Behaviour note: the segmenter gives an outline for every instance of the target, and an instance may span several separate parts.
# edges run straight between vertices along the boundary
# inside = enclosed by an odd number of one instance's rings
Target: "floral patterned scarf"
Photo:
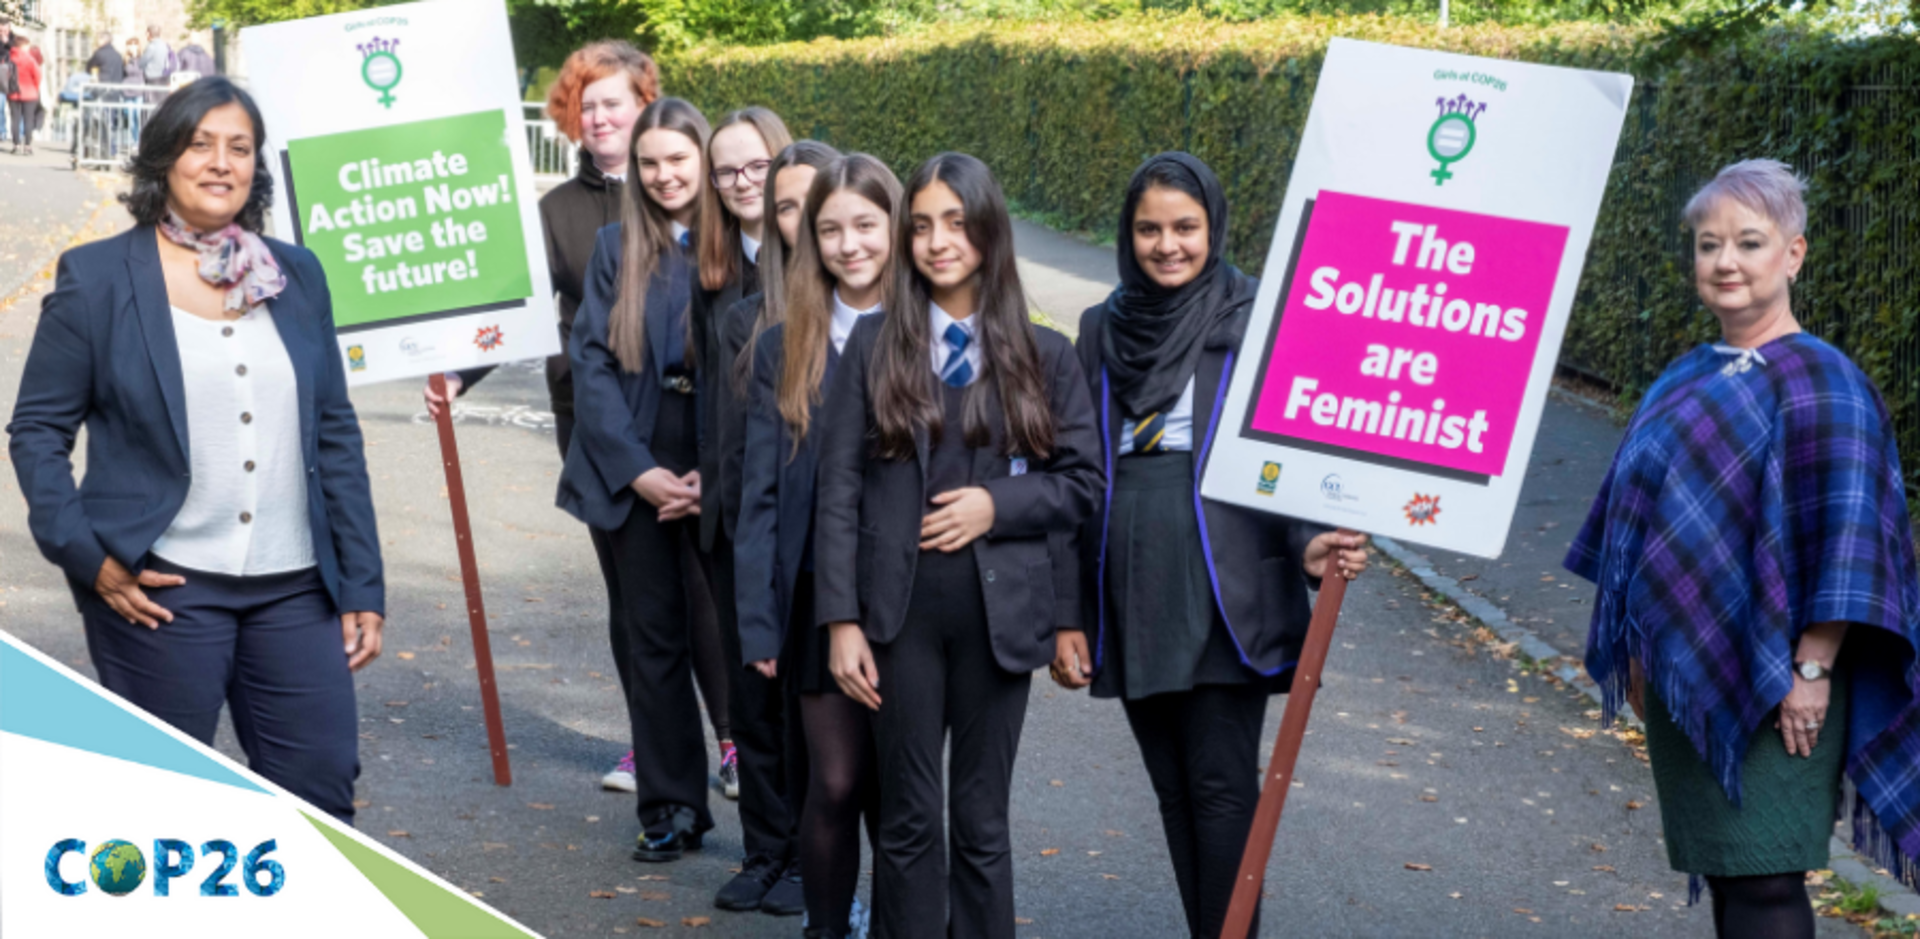
[[[232,223],[212,232],[203,233],[192,230],[172,211],[157,226],[162,235],[175,244],[195,249],[199,255],[199,274],[210,284],[227,288],[224,307],[229,312],[243,312],[280,294],[287,287],[287,281],[263,238]]]

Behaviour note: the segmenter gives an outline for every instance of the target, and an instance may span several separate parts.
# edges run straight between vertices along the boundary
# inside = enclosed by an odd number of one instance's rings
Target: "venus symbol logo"
[[[1436,185],[1442,185],[1454,175],[1449,169],[1450,165],[1463,159],[1470,153],[1477,139],[1476,119],[1486,110],[1486,102],[1473,102],[1465,94],[1451,98],[1438,98],[1435,102],[1441,113],[1428,131],[1426,143],[1429,154],[1441,165],[1430,173],[1436,181]]]
[[[396,99],[390,91],[399,84],[403,76],[403,69],[400,61],[394,51],[400,40],[385,40],[374,36],[366,43],[357,45],[356,49],[364,56],[360,75],[369,87],[382,94],[378,101],[389,109]]]

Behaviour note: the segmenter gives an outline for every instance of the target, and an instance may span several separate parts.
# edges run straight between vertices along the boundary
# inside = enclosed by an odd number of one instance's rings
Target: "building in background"
[[[162,37],[176,53],[191,41],[217,56],[215,38],[211,30],[189,31],[186,0],[19,0],[23,31],[41,47],[46,59],[43,86],[50,96],[62,89],[71,75],[81,71],[97,46],[95,38],[103,30],[113,35],[115,46],[124,51],[128,39],[135,36],[144,46],[149,26],[159,26]],[[234,73],[234,34],[227,33],[228,73]],[[128,62],[129,75],[134,74],[135,64]]]

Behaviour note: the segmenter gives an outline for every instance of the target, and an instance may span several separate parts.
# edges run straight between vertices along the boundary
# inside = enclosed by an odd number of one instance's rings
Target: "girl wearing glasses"
[[[1015,263],[1011,227],[1001,190],[985,165],[971,156],[947,152],[924,163],[911,178],[892,250],[898,258],[884,316],[862,318],[851,332],[821,413],[815,544],[816,621],[831,629],[831,672],[846,695],[871,709],[882,784],[875,906],[877,936],[948,935],[1012,939],[1015,923],[1008,814],[1011,778],[1033,670],[1052,659],[1055,629],[1079,620],[1073,540],[1101,487],[1097,438],[1084,377],[1068,339],[1032,325]],[[943,748],[951,731],[950,786],[943,787]],[[943,801],[952,827],[951,872],[942,823]]]
[[[718,908],[740,911],[757,909],[777,915],[797,915],[803,910],[797,883],[786,884],[784,868],[792,852],[793,820],[781,778],[781,726],[776,708],[778,688],[743,665],[734,597],[733,537],[740,503],[740,471],[745,417],[740,393],[729,377],[751,324],[733,324],[732,315],[742,299],[759,291],[761,246],[767,236],[764,185],[774,156],[792,142],[780,117],[764,107],[749,107],[727,113],[717,121],[706,151],[707,179],[719,211],[694,235],[697,270],[692,309],[692,350],[700,376],[700,468],[705,481],[699,524],[699,542],[718,617],[716,631],[728,694],[729,715],[739,719],[722,742],[721,782],[728,797],[740,799],[745,853],[741,872],[715,896]]]
[[[633,125],[633,141],[619,223],[599,230],[568,351],[574,382],[576,424],[560,480],[557,504],[603,535],[614,570],[612,648],[626,697],[633,743],[637,812],[643,829],[632,857],[643,862],[673,861],[699,844],[713,822],[707,806],[707,760],[694,686],[692,613],[702,598],[688,576],[698,565],[697,530],[701,493],[697,446],[697,375],[687,339],[694,273],[689,253],[692,232],[721,211],[707,181],[703,151],[710,135],[707,121],[683,99],[667,97],[648,105]]]

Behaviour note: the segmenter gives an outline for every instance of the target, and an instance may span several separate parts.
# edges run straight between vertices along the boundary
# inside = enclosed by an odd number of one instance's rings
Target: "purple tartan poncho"
[[[1920,673],[1914,665],[1920,640],[1920,587],[1891,419],[1875,386],[1845,355],[1816,337],[1794,333],[1744,355],[1728,347],[1700,346],[1680,358],[1656,381],[1630,424],[1594,504],[1565,561],[1567,568],[1599,586],[1586,655],[1587,670],[1604,691],[1603,722],[1611,724],[1629,688],[1629,663],[1636,660],[1736,806],[1741,798],[1740,768],[1753,732],[1777,732],[1765,720],[1792,687],[1794,642],[1805,627],[1830,620],[1850,622],[1842,653],[1851,667],[1846,772],[1850,784],[1854,846],[1913,885],[1920,842]]]

